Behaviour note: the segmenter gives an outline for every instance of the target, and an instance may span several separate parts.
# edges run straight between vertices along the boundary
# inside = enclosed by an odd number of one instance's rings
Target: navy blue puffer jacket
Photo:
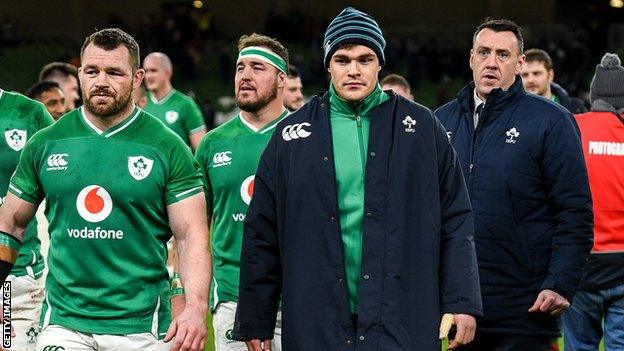
[[[571,301],[583,272],[593,241],[593,219],[591,199],[581,145],[569,112],[562,107],[541,97],[526,93],[519,76],[509,90],[494,89],[488,98],[475,131],[473,119],[474,104],[473,99],[474,83],[470,83],[459,94],[457,98],[438,109],[436,114],[445,127],[460,160],[473,206],[475,226],[475,239],[483,299],[484,317],[478,324],[479,331],[523,335],[559,335],[557,319],[549,314],[528,312],[542,289],[551,289]]]

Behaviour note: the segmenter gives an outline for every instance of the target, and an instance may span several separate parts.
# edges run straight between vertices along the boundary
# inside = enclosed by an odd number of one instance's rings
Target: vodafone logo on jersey
[[[76,200],[76,207],[79,214],[83,219],[92,223],[101,222],[109,216],[113,207],[113,202],[111,197],[107,190],[99,185],[89,185],[82,189],[79,193]]]
[[[241,197],[245,204],[249,205],[252,197],[253,196],[254,184],[255,175],[251,175],[244,180],[241,185],[240,192]]]

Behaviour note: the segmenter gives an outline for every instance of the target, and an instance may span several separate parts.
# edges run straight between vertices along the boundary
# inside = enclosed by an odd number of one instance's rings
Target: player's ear
[[[145,73],[146,72],[142,69],[139,69],[134,73],[132,85],[133,90],[139,87],[142,83]]]
[[[277,80],[278,88],[282,88],[285,86],[286,74],[280,71],[278,71]]]

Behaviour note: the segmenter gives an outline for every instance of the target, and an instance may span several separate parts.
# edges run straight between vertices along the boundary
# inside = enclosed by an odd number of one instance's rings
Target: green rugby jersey
[[[162,121],[178,135],[179,135],[186,144],[190,145],[189,135],[206,129],[204,122],[203,115],[198,105],[189,97],[173,88],[172,91],[160,100],[156,100],[151,92],[146,93],[148,102],[144,109],[147,112],[155,116]]]
[[[20,155],[28,139],[32,137],[37,131],[52,124],[54,121],[42,104],[17,93],[7,92],[0,89],[0,128],[4,133],[3,146],[0,150],[0,204],[3,203],[9,185],[9,181],[18,163]],[[17,260],[11,274],[18,276],[28,275],[38,278],[43,274],[45,264],[41,251],[41,245],[37,230],[37,221],[33,217],[26,230]]]
[[[237,302],[238,296],[240,258],[242,245],[243,223],[253,191],[254,177],[260,158],[274,131],[276,124],[287,115],[289,111],[284,111],[277,119],[260,129],[254,127],[239,114],[221,126],[209,132],[202,140],[196,152],[196,156],[203,171],[207,192],[208,212],[212,217],[211,242],[213,265],[213,280],[211,288],[210,305],[213,310],[219,302]]]
[[[48,256],[49,271],[46,283],[46,293],[42,314],[42,325],[55,324],[86,333],[118,335],[149,332],[162,339],[170,323],[169,285],[166,264],[167,254],[166,243],[172,235],[168,222],[167,206],[203,191],[200,169],[187,146],[157,119],[137,108],[122,122],[104,131],[100,130],[87,119],[83,107],[71,112],[27,142],[8,190],[27,202],[38,203],[45,197],[47,201],[47,216],[49,220],[50,248]]]

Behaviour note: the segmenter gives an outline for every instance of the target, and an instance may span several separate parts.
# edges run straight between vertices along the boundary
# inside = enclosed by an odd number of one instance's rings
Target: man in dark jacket
[[[316,97],[279,124],[261,159],[255,180],[253,197],[245,222],[240,274],[240,294],[234,333],[236,339],[248,341],[249,350],[259,350],[271,340],[281,295],[283,323],[282,345],[284,350],[403,350],[440,351],[438,332],[441,319],[455,321],[457,332],[451,348],[471,342],[475,326],[474,316],[482,315],[470,203],[459,163],[442,126],[428,109],[380,88],[377,76],[384,62],[385,41],[380,28],[370,16],[348,7],[330,23],[326,33],[324,62],[331,76],[330,92]]]
[[[556,317],[568,308],[583,272],[592,243],[592,229],[593,221],[590,192],[580,143],[569,111],[539,96],[525,92],[519,74],[524,59],[520,28],[509,20],[488,20],[479,26],[474,34],[470,62],[474,80],[460,92],[457,98],[435,112],[446,128],[460,159],[469,190],[474,213],[476,245],[485,317],[479,321],[475,341],[462,350],[546,350],[551,337],[560,335]]]
[[[525,89],[529,92],[542,96],[563,106],[571,112],[575,114],[588,112],[582,100],[570,96],[566,90],[558,84],[554,82],[554,76],[555,74],[552,60],[546,51],[537,48],[533,48],[525,51],[525,61],[523,65],[521,75]]]

